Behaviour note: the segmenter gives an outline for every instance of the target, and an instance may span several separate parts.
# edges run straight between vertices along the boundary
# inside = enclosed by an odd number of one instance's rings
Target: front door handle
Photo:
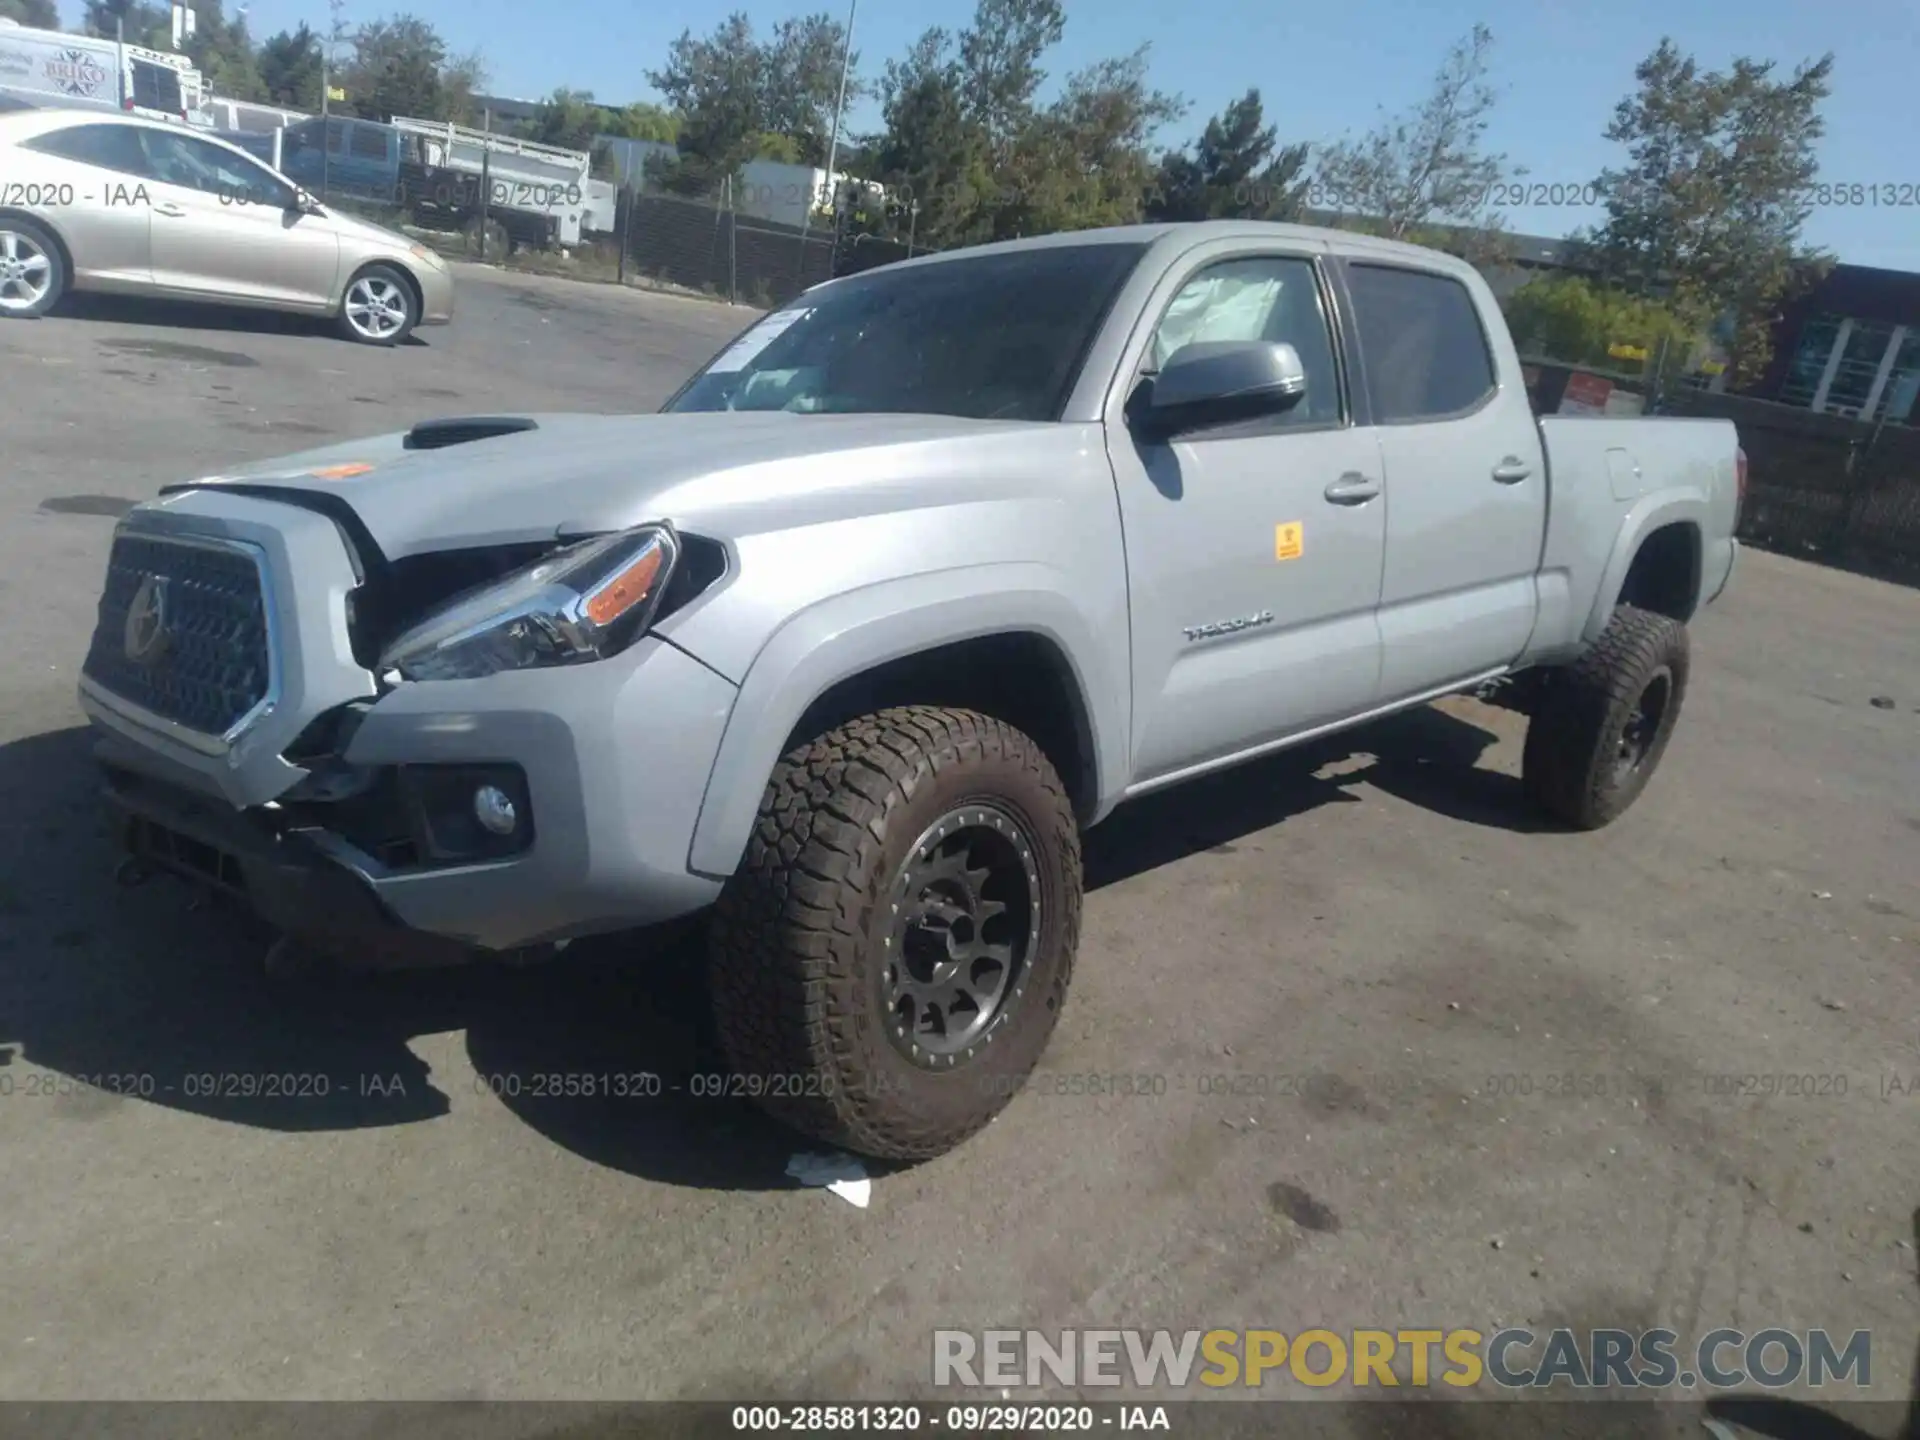
[[[169,203],[162,203],[153,207],[153,213],[170,218],[183,218],[187,212],[182,208]]]
[[[1499,483],[1509,485],[1519,483],[1527,479],[1531,473],[1531,467],[1525,461],[1513,456],[1507,456],[1492,470],[1492,478]]]
[[[1381,484],[1376,480],[1358,472],[1348,472],[1325,488],[1324,496],[1331,503],[1350,506],[1363,504],[1381,494]]]

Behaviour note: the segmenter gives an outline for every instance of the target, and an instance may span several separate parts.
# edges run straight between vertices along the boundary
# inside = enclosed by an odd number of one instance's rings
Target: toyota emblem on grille
[[[165,653],[170,637],[167,606],[168,582],[165,576],[149,575],[143,579],[134,596],[127,614],[124,632],[124,654],[130,662],[151,666]]]

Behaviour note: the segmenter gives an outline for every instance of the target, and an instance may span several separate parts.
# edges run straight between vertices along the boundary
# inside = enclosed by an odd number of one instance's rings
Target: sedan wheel
[[[343,328],[349,339],[365,344],[394,345],[410,333],[417,320],[412,292],[402,277],[388,267],[373,267],[356,276],[349,284],[342,310]]]
[[[22,218],[0,219],[0,315],[8,318],[41,316],[51,309],[64,290],[66,279],[59,250],[40,227]]]

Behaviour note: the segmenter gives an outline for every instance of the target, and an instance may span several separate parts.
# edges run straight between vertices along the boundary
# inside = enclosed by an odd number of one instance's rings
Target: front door
[[[1133,660],[1133,783],[1142,786],[1364,710],[1378,693],[1380,642],[1376,616],[1386,531],[1379,448],[1375,432],[1351,425],[1328,319],[1331,308],[1317,248],[1246,252],[1244,243],[1224,242],[1204,249],[1165,279],[1153,302],[1154,328],[1135,340],[1126,362],[1144,385],[1182,345],[1205,341],[1266,340],[1292,344],[1307,370],[1307,392],[1292,408],[1276,416],[1181,435],[1170,443],[1143,442],[1127,428],[1123,411],[1109,414],[1107,427],[1126,539]]]
[[[292,187],[245,156],[186,133],[143,128],[140,133],[154,179],[151,212],[151,261],[155,284],[184,294],[319,311],[330,302],[338,269],[338,240],[327,218],[302,214],[292,208]]]

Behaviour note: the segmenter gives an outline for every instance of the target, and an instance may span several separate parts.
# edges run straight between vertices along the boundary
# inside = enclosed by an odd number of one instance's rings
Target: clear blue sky
[[[1601,136],[1615,102],[1631,88],[1633,66],[1666,34],[1711,66],[1743,53],[1791,64],[1832,49],[1837,65],[1822,152],[1823,180],[1904,187],[1902,208],[1825,208],[1814,217],[1808,238],[1854,263],[1920,271],[1920,146],[1915,145],[1914,94],[1920,87],[1920,9],[1907,0],[1862,0],[1841,8],[1799,0],[1625,0],[1603,5],[1566,0],[1480,0],[1472,5],[1415,0],[1355,0],[1319,6],[1271,0],[1068,0],[1066,36],[1050,67],[1055,75],[1149,41],[1154,83],[1191,101],[1189,117],[1164,138],[1179,142],[1248,86],[1258,85],[1283,139],[1322,140],[1369,126],[1379,106],[1394,110],[1420,98],[1448,45],[1481,20],[1495,33],[1494,78],[1502,93],[1492,141],[1540,182],[1584,183],[1615,156]],[[457,52],[479,47],[489,64],[493,93],[533,98],[566,84],[613,103],[652,97],[644,77],[683,29],[706,33],[731,9],[742,9],[762,31],[781,19],[823,8],[845,16],[844,0],[548,0],[347,0],[350,23],[408,10],[434,23]],[[855,39],[863,73],[872,77],[930,24],[961,29],[972,14],[972,0],[859,0]],[[256,38],[304,20],[321,29],[326,0],[252,0],[247,16]],[[1557,236],[1594,218],[1589,212],[1542,206],[1509,213],[1515,230]],[[877,114],[870,100],[850,117],[855,130],[876,128]],[[59,0],[69,24],[78,18],[80,0]]]

